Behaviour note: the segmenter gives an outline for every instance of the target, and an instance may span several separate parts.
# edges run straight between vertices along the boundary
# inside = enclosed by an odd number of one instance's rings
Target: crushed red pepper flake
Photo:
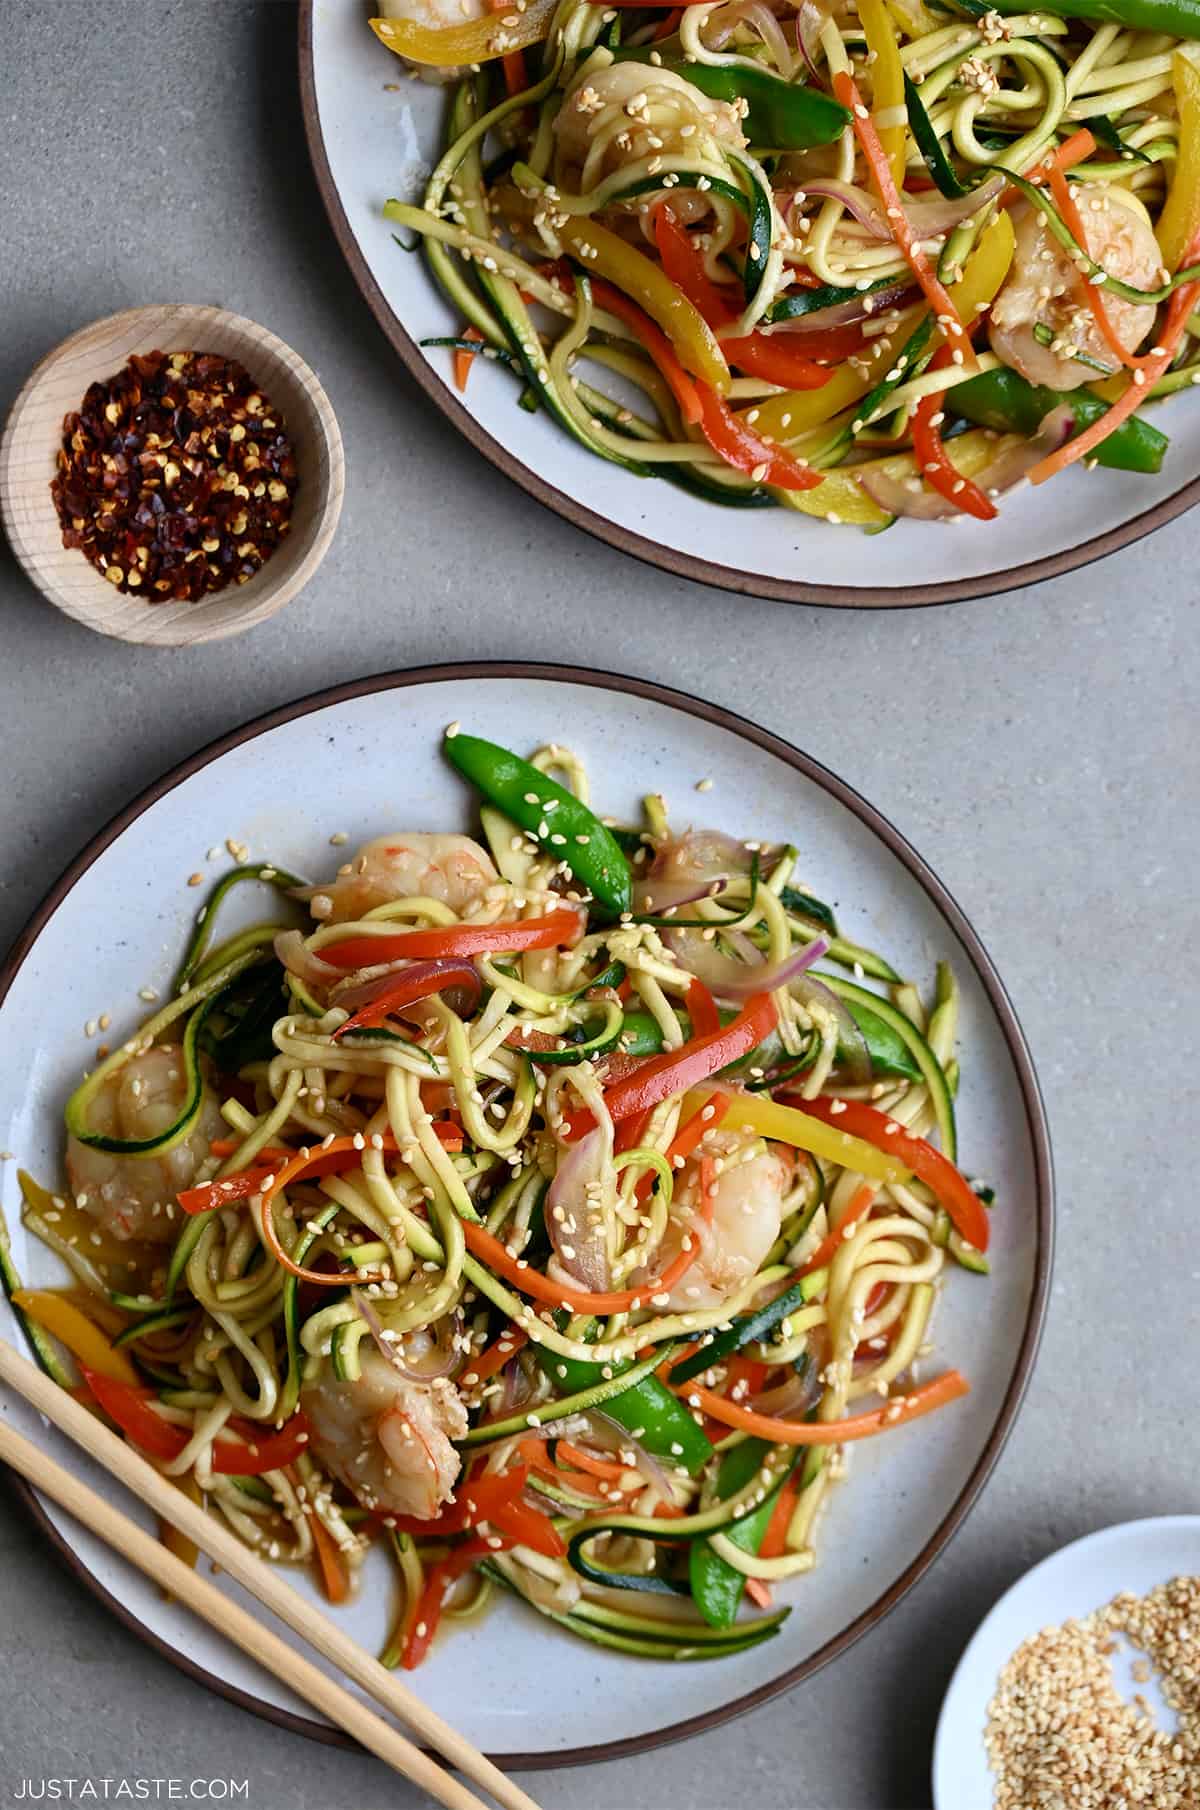
[[[287,533],[298,481],[294,455],[282,417],[241,364],[212,353],[155,351],[134,357],[114,376],[90,386],[78,411],[66,415],[52,490],[65,546],[79,548],[114,587],[152,602],[191,601],[253,577]]]

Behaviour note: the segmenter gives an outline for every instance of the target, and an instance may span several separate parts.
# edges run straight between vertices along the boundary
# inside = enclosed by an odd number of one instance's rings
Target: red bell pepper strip
[[[978,1251],[988,1249],[990,1230],[986,1209],[955,1165],[925,1139],[914,1136],[887,1115],[864,1102],[820,1097],[794,1102],[804,1112],[850,1134],[864,1139],[905,1165],[930,1187],[962,1237]]]
[[[690,1089],[748,1053],[763,1041],[776,1024],[776,1007],[769,993],[752,997],[733,1021],[709,1035],[691,1039],[678,1050],[668,1051],[645,1062],[637,1072],[611,1086],[605,1093],[605,1105],[616,1122],[636,1112],[644,1112],[672,1095]]]
[[[706,440],[728,465],[763,482],[785,489],[812,489],[822,481],[821,474],[755,435],[710,386],[691,377],[684,369],[662,331],[638,307],[612,285],[600,279],[592,279],[592,291],[597,304],[626,322],[648,352],[670,387],[686,424],[699,426]],[[329,959],[334,959],[328,950],[321,952]]]
[[[667,337],[648,315],[613,285],[602,279],[591,278],[593,298],[598,305],[624,322],[644,347],[672,391],[685,423],[695,426],[701,422],[702,409],[696,381],[684,369]]]
[[[914,454],[923,475],[937,492],[962,511],[982,520],[996,519],[998,513],[995,504],[973,480],[960,473],[947,455],[940,432],[940,416],[945,395],[943,391],[920,398],[912,412],[911,427]],[[951,356],[949,347],[943,343],[931,361],[930,370],[947,364]]]
[[[176,1198],[185,1212],[192,1215],[217,1209],[260,1192],[272,1173],[271,1168],[255,1167],[234,1175],[203,1184],[181,1191]],[[283,1157],[292,1155],[288,1151]]]
[[[473,998],[479,998],[480,981],[472,964],[463,959],[444,972],[431,974],[423,964],[420,971],[402,970],[379,992],[334,1031],[332,1040],[336,1041],[352,1029],[379,1026],[392,1012],[451,987],[471,986],[474,990]]]
[[[523,1464],[501,1475],[488,1475],[460,1484],[454,1501],[435,1518],[396,1517],[388,1522],[398,1530],[423,1537],[441,1538],[466,1531],[473,1531],[486,1524],[516,1542],[549,1557],[561,1557],[567,1548],[548,1516],[520,1500],[528,1483],[529,1467]]]
[[[471,1539],[429,1569],[424,1588],[411,1621],[400,1664],[406,1669],[415,1669],[425,1658],[439,1625],[447,1587],[480,1559],[492,1556],[496,1551],[508,1549],[514,1542],[501,1539],[497,1545],[489,1539]]]
[[[893,235],[910,266],[933,311],[939,328],[954,351],[961,352],[963,361],[974,368],[977,358],[964,325],[948,292],[940,281],[922,249],[905,212],[888,160],[869,112],[851,75],[844,70],[833,75],[833,86],[836,97],[850,113],[853,128],[871,172]]]
[[[665,272],[710,325],[717,328],[731,324],[741,311],[724,291],[709,277],[702,256],[667,202],[656,206],[653,221],[656,244]],[[833,373],[805,355],[794,336],[769,334],[756,330],[747,335],[722,338],[721,345],[728,360],[746,372],[787,388],[821,388]]]
[[[545,917],[483,925],[465,924],[404,932],[381,937],[351,936],[321,949],[322,959],[343,970],[386,964],[397,960],[415,958],[464,957],[496,952],[513,952],[546,948],[577,943],[585,927],[584,915],[576,910],[554,910]]]
[[[714,1034],[720,1030],[721,1022],[716,1003],[709,989],[701,979],[695,977],[688,985],[685,996],[692,1027],[693,1035],[705,1036]]]
[[[81,1366],[86,1382],[97,1402],[135,1445],[161,1459],[173,1460],[183,1451],[191,1436],[188,1430],[165,1419],[154,1407],[154,1391],[129,1385]],[[302,1413],[296,1413],[280,1428],[270,1432],[242,1419],[231,1420],[227,1426],[247,1440],[247,1446],[218,1438],[212,1447],[212,1469],[224,1475],[259,1475],[288,1465],[304,1450],[308,1440],[308,1421]]]
[[[754,433],[715,390],[699,382],[696,387],[701,403],[701,430],[706,440],[728,465],[752,477],[755,482],[787,490],[810,490],[824,481],[820,472]]]

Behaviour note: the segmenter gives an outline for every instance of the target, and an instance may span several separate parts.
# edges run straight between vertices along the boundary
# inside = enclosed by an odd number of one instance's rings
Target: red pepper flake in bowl
[[[66,415],[52,490],[66,547],[78,547],[114,587],[154,602],[191,601],[252,577],[287,534],[297,482],[295,459],[281,416],[239,363],[211,353],[154,351],[131,359],[113,378],[90,385],[78,412]]]

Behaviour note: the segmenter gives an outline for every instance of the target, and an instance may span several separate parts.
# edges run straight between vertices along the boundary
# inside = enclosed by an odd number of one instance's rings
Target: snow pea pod
[[[616,918],[631,908],[632,883],[629,863],[613,836],[586,805],[536,767],[495,743],[460,732],[445,738],[444,751],[451,764],[498,809],[567,866],[606,915]]]
[[[627,1429],[647,1451],[694,1474],[712,1457],[712,1446],[688,1409],[651,1373],[626,1390],[604,1401],[604,1412]],[[556,1387],[571,1396],[587,1390],[619,1373],[626,1366],[593,1364],[582,1360],[569,1359],[538,1348],[538,1360]]]
[[[688,61],[682,56],[659,55],[652,44],[618,51],[616,60],[650,62],[653,51],[658,65],[670,68],[710,98],[727,102],[746,101],[748,109],[743,125],[751,145],[775,150],[799,150],[835,142],[850,118],[840,103],[816,88],[787,82],[765,70],[754,70],[741,64],[711,65]]]
[[[1074,432],[1083,431],[1107,412],[1109,405],[1085,389],[1062,393],[1045,386],[1031,384],[1015,370],[1000,368],[982,374],[954,387],[947,396],[947,408],[972,422],[1001,431],[1014,431],[1027,436],[1035,435],[1044,417],[1065,402],[1074,414]],[[1169,441],[1166,435],[1136,414],[1126,420],[1094,449],[1094,457],[1102,466],[1148,474],[1159,472]]]
[[[709,1539],[695,1539],[689,1550],[689,1579],[693,1600],[704,1620],[717,1629],[732,1626],[745,1591],[746,1577],[713,1549]],[[723,1458],[718,1475],[717,1493],[721,1497],[730,1496],[749,1485],[773,1449],[767,1441],[751,1439],[731,1449]],[[779,1485],[775,1486],[757,1508],[720,1530],[731,1542],[748,1553],[756,1554],[761,1546],[774,1509]]]

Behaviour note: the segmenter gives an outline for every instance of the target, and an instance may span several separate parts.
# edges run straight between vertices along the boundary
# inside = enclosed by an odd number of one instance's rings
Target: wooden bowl
[[[327,396],[311,368],[278,337],[248,319],[212,306],[164,304],[129,309],[103,318],[66,339],[36,366],[13,405],[0,445],[0,515],[17,560],[44,595],[68,615],[101,633],[132,642],[165,646],[188,646],[237,634],[271,617],[302,589],[318,567],[334,534],[344,493],[344,456],[340,432]],[[288,534],[253,577],[195,602],[153,602],[116,590],[78,549],[65,548],[50,487],[65,415],[77,409],[89,384],[118,373],[130,356],[157,350],[210,352],[242,362],[281,414],[294,449],[299,480]]]

